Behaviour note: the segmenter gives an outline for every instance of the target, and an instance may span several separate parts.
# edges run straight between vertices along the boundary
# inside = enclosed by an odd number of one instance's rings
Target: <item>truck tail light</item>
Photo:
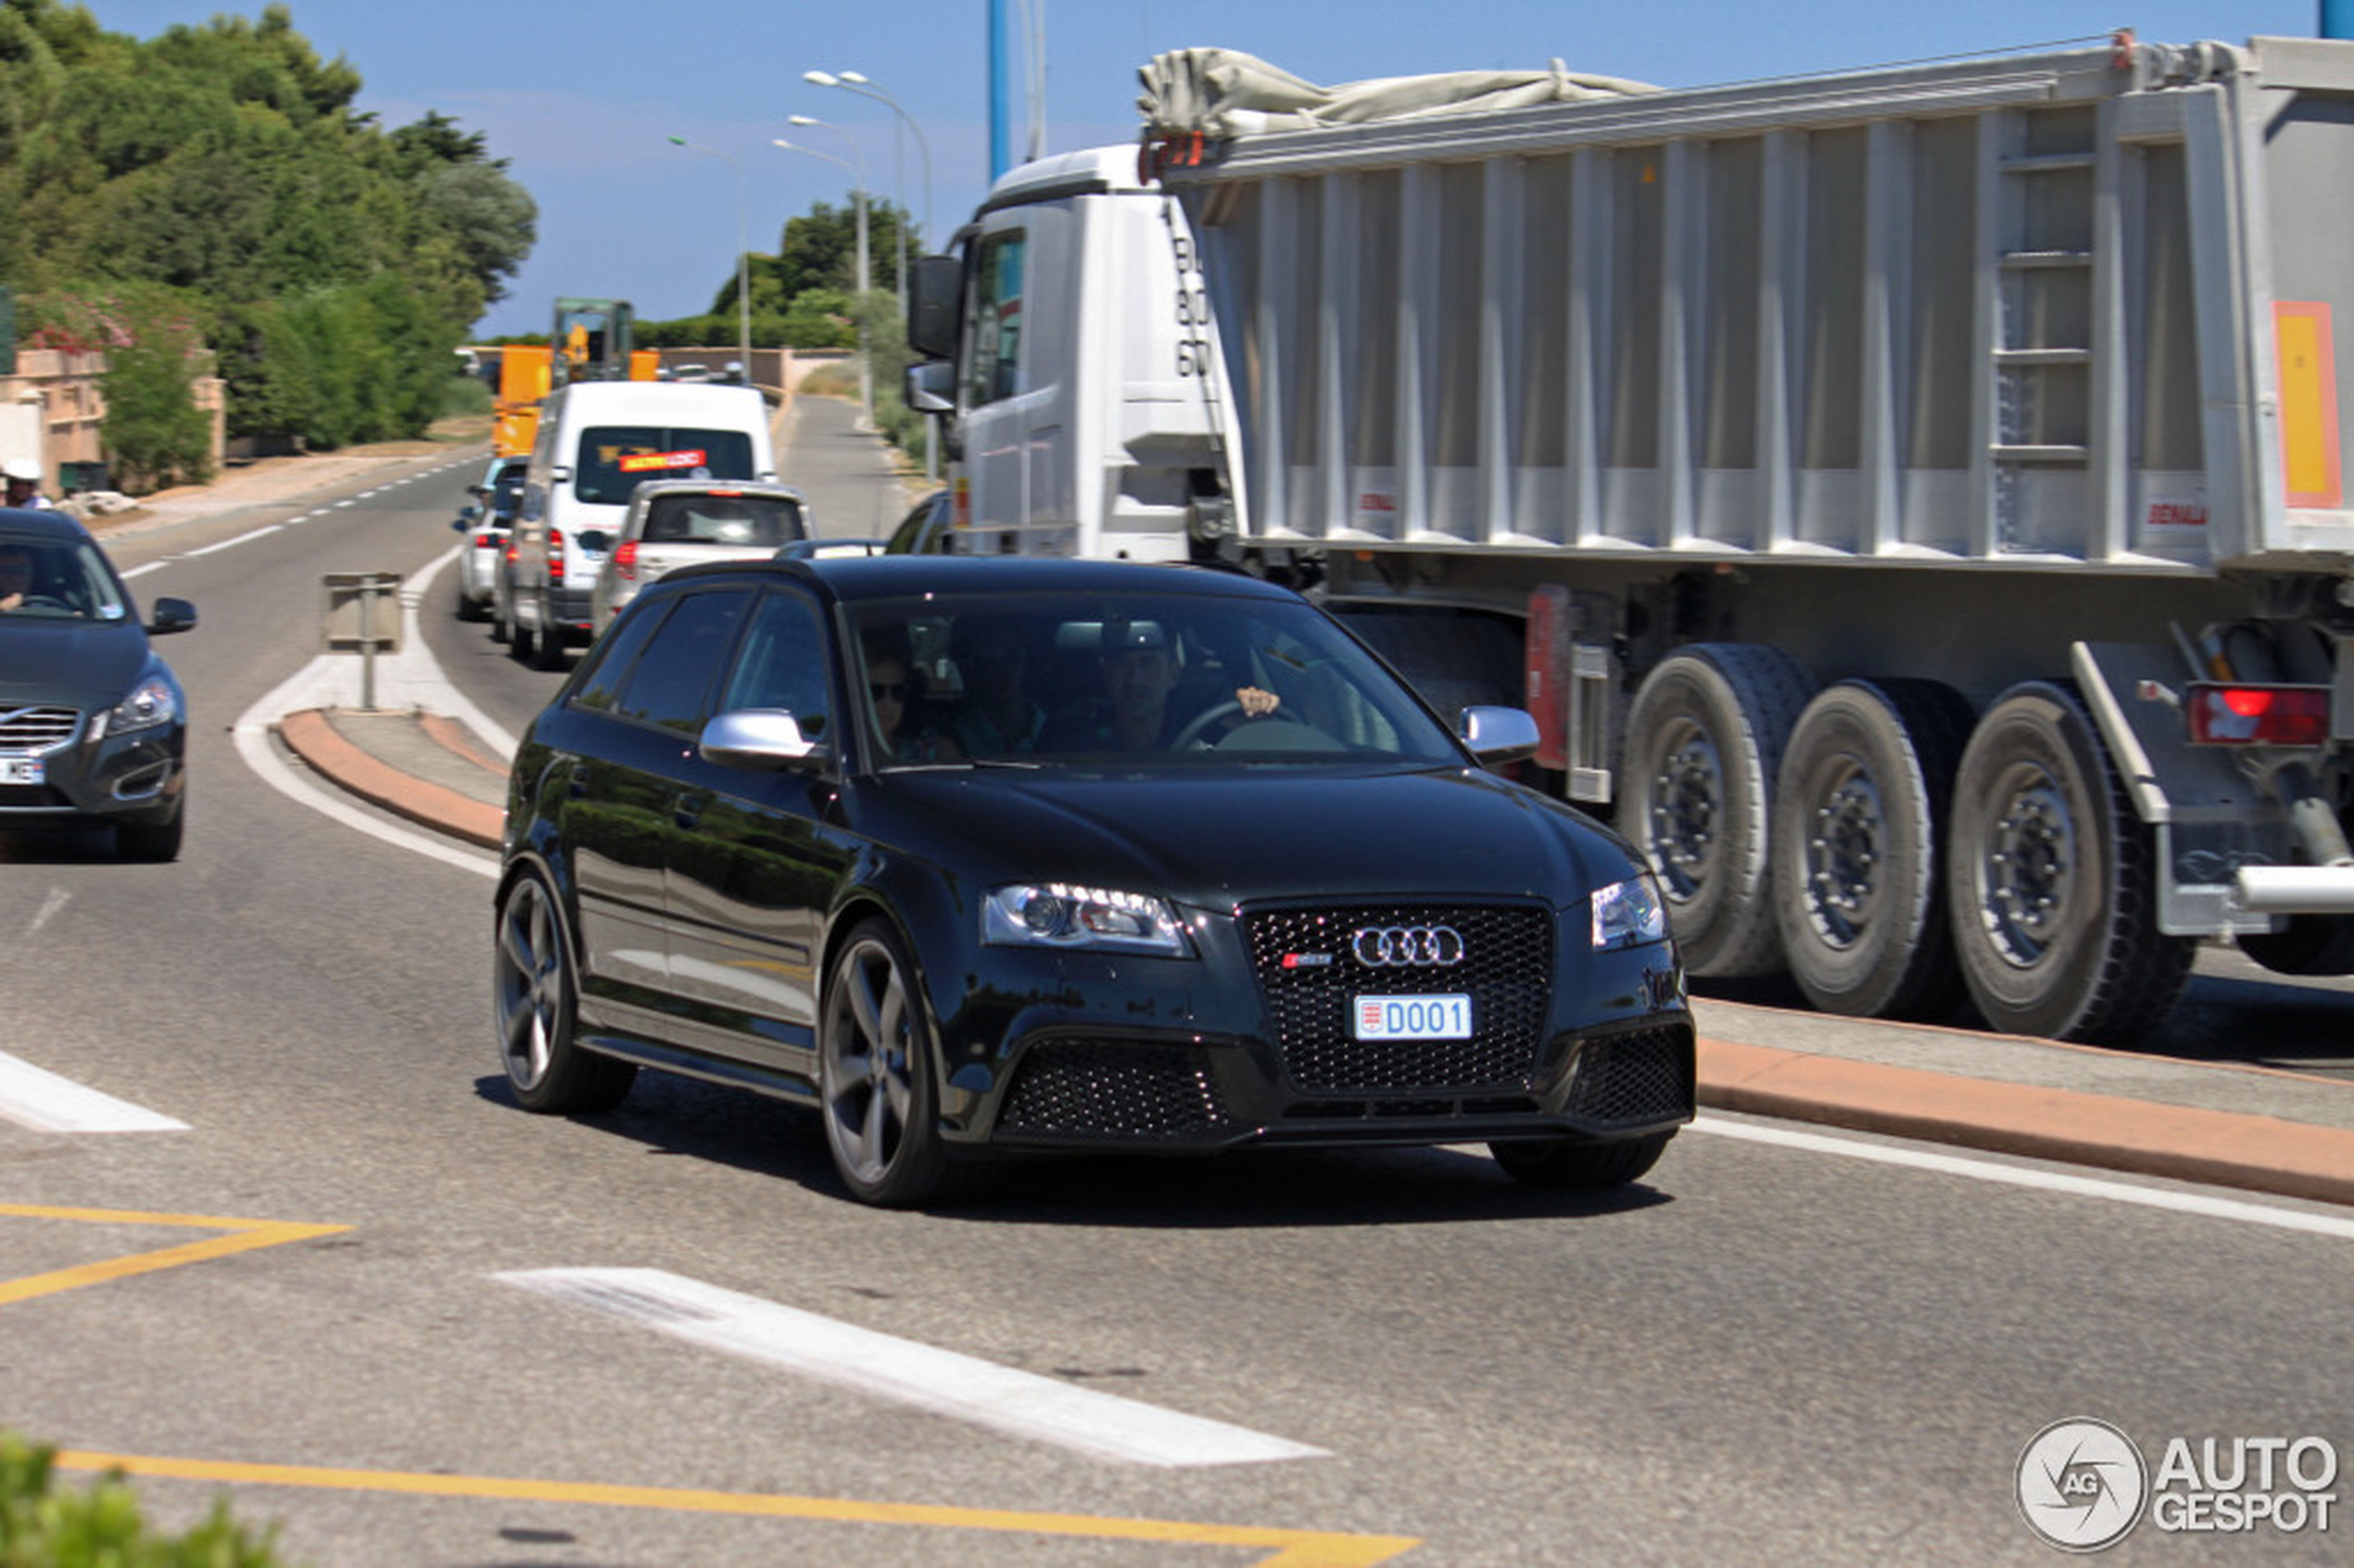
[[[547,574],[551,586],[561,584],[564,579],[564,539],[560,530],[552,527],[549,530],[547,545]]]
[[[626,580],[636,580],[635,568],[638,557],[639,541],[631,539],[624,542],[617,548],[613,557],[613,563],[618,575]]]
[[[2184,708],[2193,742],[2206,744],[2263,744],[2316,748],[2328,742],[2331,729],[2332,688],[2322,686],[2195,682],[2190,685]]]

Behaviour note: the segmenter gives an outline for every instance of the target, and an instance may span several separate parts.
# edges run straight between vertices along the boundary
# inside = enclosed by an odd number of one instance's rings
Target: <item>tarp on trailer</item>
[[[1309,129],[1450,116],[1648,94],[1661,89],[1623,79],[1571,71],[1558,57],[1544,70],[1474,70],[1375,79],[1326,87],[1311,83],[1244,52],[1206,47],[1165,52],[1138,71],[1145,89],[1137,103],[1150,136],[1199,134],[1221,140],[1267,131]]]

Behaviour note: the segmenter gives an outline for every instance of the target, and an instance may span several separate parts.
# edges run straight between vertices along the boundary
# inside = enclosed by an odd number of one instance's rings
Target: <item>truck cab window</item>
[[[977,284],[970,322],[971,348],[966,359],[968,380],[964,389],[966,405],[971,408],[1014,396],[1022,389],[1023,295],[1027,234],[1018,230],[992,235],[983,240],[977,269]]]

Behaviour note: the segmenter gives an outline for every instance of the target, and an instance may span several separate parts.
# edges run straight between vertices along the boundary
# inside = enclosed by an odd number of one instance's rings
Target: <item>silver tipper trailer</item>
[[[2335,317],[2354,314],[2354,44],[2292,38],[2165,47],[2120,36],[2099,46],[1694,90],[1653,91],[1567,77],[1408,79],[1326,92],[1214,50],[1162,57],[1147,69],[1142,158],[1081,155],[1009,175],[962,234],[962,272],[918,281],[958,304],[914,336],[956,362],[916,386],[954,402],[962,546],[1220,561],[1317,591],[1441,705],[1505,700],[1537,714],[1550,782],[1614,817],[1658,867],[1690,967],[1705,976],[1789,970],[1818,1006],[1861,1015],[1941,1016],[1966,995],[1996,1028],[2077,1039],[2131,1039],[2173,1005],[2199,938],[2226,936],[2283,972],[2354,972],[2354,862],[2343,826],[2354,791],[2354,536],[2343,477],[2354,357],[2336,352]]]

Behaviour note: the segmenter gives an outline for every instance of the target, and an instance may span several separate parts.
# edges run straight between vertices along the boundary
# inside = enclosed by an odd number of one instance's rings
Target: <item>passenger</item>
[[[1046,724],[1046,714],[1026,691],[1027,652],[1018,625],[1003,618],[969,615],[959,619],[954,629],[952,646],[967,695],[952,724],[953,737],[966,757],[981,757],[1034,752]]]
[[[0,476],[5,476],[5,505],[10,509],[50,510],[50,503],[36,491],[42,476],[42,467],[36,460],[19,457],[6,460],[0,467]]]
[[[33,573],[33,559],[31,551],[23,546],[13,544],[0,544],[0,612],[13,611],[22,607],[31,588]]]
[[[869,702],[876,734],[885,754],[897,760],[925,762],[956,761],[961,755],[954,740],[927,727],[909,734],[903,734],[909,711],[920,700],[921,689],[905,636],[872,632],[862,639]]]
[[[1153,622],[1107,624],[1100,660],[1101,676],[1110,707],[1103,714],[1058,723],[1044,749],[1078,751],[1126,751],[1170,748],[1200,714],[1172,711],[1170,698],[1183,672],[1162,628]],[[1281,700],[1275,694],[1249,685],[1234,689],[1241,718],[1258,718],[1272,713]]]

